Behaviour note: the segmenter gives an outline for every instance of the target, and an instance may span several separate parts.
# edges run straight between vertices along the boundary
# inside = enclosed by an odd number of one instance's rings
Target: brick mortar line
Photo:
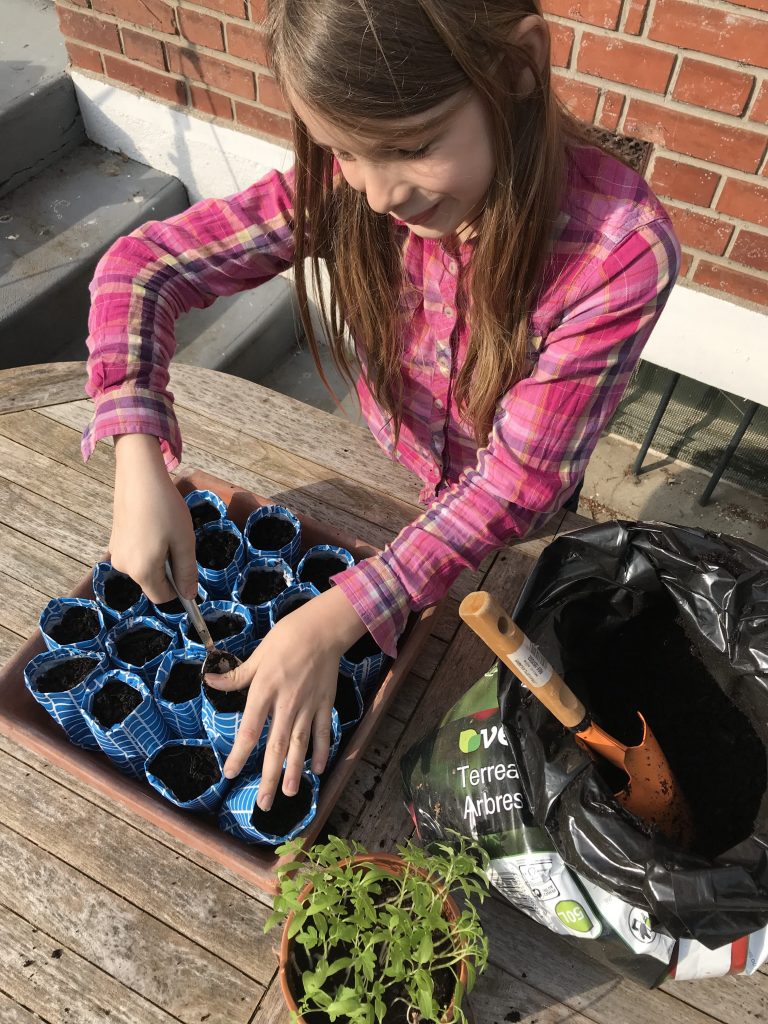
[[[749,265],[735,262],[724,255],[720,256],[710,253],[690,245],[686,245],[682,248],[698,261],[705,259],[720,266],[722,265],[731,270],[742,273],[755,278],[762,282],[768,282],[768,272],[759,270]],[[692,263],[689,274],[693,273],[694,268]]]
[[[719,220],[735,228],[747,226],[748,230],[754,230],[756,234],[764,235],[768,241],[768,228],[745,219],[717,210],[712,207],[703,207],[686,200],[665,196],[659,200],[666,205],[671,205],[689,212],[705,215],[710,214],[716,214]]]
[[[694,166],[699,169],[729,176],[746,183],[762,185],[768,189],[768,181],[761,183],[759,171],[754,173],[746,172],[736,168],[732,168],[696,157],[678,153],[668,149],[659,144],[653,143],[654,149],[654,155],[660,154],[681,164]]]

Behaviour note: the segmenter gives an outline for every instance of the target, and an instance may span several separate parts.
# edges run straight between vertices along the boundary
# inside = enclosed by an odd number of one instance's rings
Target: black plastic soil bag
[[[696,834],[689,850],[677,848],[622,809],[613,794],[620,787],[518,682],[510,670],[502,667],[499,682],[501,717],[527,802],[567,865],[595,884],[648,911],[674,937],[695,939],[714,950],[768,924],[768,796],[768,554],[748,543],[693,528],[619,521],[594,526],[555,540],[539,558],[514,611],[514,617],[608,732],[620,733],[626,711],[642,710],[665,753],[696,818]]]

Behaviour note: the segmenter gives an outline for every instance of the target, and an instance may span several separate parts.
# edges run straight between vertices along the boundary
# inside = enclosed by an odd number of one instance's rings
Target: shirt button
[[[457,266],[456,262],[452,260],[449,264],[448,268],[450,273],[454,276],[457,272]]]
[[[443,408],[443,404],[442,400],[438,398],[435,402],[435,405],[437,409],[441,409]]]
[[[443,314],[447,317],[453,316],[454,312],[453,308],[450,305],[446,304],[443,307]]]

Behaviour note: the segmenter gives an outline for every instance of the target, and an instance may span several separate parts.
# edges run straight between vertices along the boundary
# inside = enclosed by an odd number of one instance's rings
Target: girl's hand
[[[148,434],[126,434],[115,438],[116,460],[113,524],[110,542],[110,555],[113,566],[132,577],[154,604],[172,600],[176,596],[165,576],[164,563],[170,557],[176,582],[183,596],[193,599],[197,593],[197,569],[195,553],[195,539],[191,516],[183,499],[166,471],[158,439]]]
[[[205,682],[213,688],[230,691],[250,686],[246,706],[233,748],[224,766],[226,778],[236,778],[259,739],[267,717],[272,716],[257,802],[262,811],[270,808],[286,762],[282,791],[287,796],[295,795],[298,791],[309,739],[313,742],[312,769],[318,773],[324,771],[330,747],[330,723],[341,655],[365,633],[365,626],[339,588],[333,587],[280,620],[269,632],[249,659],[232,672],[222,675],[206,675]]]

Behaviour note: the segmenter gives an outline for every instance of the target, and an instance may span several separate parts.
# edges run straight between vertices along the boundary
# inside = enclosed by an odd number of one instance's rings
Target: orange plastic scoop
[[[462,619],[513,672],[538,700],[592,752],[626,773],[628,783],[615,795],[626,808],[647,823],[658,827],[666,837],[684,847],[689,845],[693,832],[692,820],[685,800],[678,787],[665,756],[642,715],[637,711],[639,742],[626,744],[610,735],[594,722],[584,705],[554,669],[541,652],[487,592],[470,593],[461,603],[459,613]]]

